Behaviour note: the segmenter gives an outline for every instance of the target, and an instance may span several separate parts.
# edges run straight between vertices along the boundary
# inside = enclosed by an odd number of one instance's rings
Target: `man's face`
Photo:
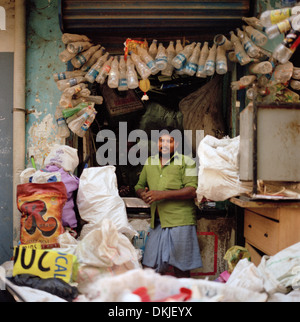
[[[159,139],[158,141],[158,145],[159,153],[163,156],[171,156],[174,152],[177,147],[177,145],[173,137],[167,134],[163,134]]]

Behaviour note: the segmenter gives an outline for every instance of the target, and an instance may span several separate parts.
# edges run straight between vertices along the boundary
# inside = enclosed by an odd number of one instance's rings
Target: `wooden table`
[[[283,249],[300,241],[300,202],[290,201],[256,201],[244,200],[240,198],[231,198],[230,202],[240,207],[244,208],[244,236],[246,240],[245,246],[251,254],[251,259],[256,265],[260,263],[261,257],[265,254],[270,256],[274,255]]]

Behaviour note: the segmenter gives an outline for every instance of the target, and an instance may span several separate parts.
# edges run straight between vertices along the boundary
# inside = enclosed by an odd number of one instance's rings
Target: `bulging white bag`
[[[49,154],[46,158],[44,164],[46,166],[52,164],[62,168],[67,172],[69,172],[73,173],[77,167],[79,163],[79,157],[78,159],[77,149],[71,147],[66,145],[61,145],[55,144],[51,149],[50,153]]]
[[[203,197],[210,200],[217,201],[223,201],[229,198],[240,195],[244,193],[251,192],[252,187],[252,183],[244,183],[239,180],[239,160],[238,156],[239,152],[240,137],[218,139],[212,136],[208,135],[200,142],[197,153],[198,153],[200,166],[199,165],[198,181],[197,196],[198,202],[202,201]]]
[[[77,204],[80,215],[83,220],[87,222],[83,227],[80,237],[81,240],[88,232],[94,229],[94,227],[101,219],[108,218],[113,222],[117,228],[119,232],[124,233],[131,239],[137,232],[129,225],[127,215],[125,204],[121,197],[119,195],[117,184],[117,180],[114,166],[105,166],[103,167],[93,167],[84,169],[80,177],[77,199]]]

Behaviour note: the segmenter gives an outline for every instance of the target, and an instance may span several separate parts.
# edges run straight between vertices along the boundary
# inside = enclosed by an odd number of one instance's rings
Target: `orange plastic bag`
[[[22,184],[17,186],[17,207],[22,214],[21,217],[20,240],[21,244],[41,243],[42,246],[50,248],[59,246],[57,237],[65,231],[62,224],[62,211],[67,199],[67,193],[66,188],[63,182],[41,183],[30,183]]]

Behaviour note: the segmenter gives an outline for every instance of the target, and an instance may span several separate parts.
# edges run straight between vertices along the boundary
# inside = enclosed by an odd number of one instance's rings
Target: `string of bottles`
[[[62,40],[66,47],[59,55],[59,59],[63,62],[70,62],[75,70],[54,74],[53,76],[58,88],[62,93],[56,115],[60,137],[68,137],[70,129],[82,135],[86,133],[69,126],[65,118],[62,114],[62,109],[74,109],[84,103],[102,104],[103,100],[102,96],[92,96],[87,84],[96,82],[103,85],[107,80],[108,87],[124,91],[138,88],[141,81],[148,80],[151,75],[161,74],[170,77],[175,74],[203,78],[210,77],[216,74],[225,75],[228,70],[228,61],[248,66],[249,75],[231,83],[232,90],[247,89],[247,97],[251,100],[256,99],[264,102],[277,100],[299,102],[299,95],[293,92],[288,86],[295,90],[300,90],[300,79],[298,69],[289,61],[296,49],[300,43],[300,5],[295,7],[264,11],[259,18],[253,17],[242,17],[243,23],[242,27],[230,32],[228,36],[220,34],[215,36],[210,47],[208,41],[183,44],[180,39],[169,42],[167,46],[155,39],[151,43],[149,47],[147,41],[139,41],[127,39],[124,50],[125,54],[120,56],[111,56],[100,44],[94,45],[87,36],[66,33],[62,35]],[[285,33],[284,41],[278,45],[272,53],[263,48],[269,39],[273,39]],[[89,115],[89,126],[93,120],[96,110],[93,115]],[[82,115],[76,113],[78,120]]]

